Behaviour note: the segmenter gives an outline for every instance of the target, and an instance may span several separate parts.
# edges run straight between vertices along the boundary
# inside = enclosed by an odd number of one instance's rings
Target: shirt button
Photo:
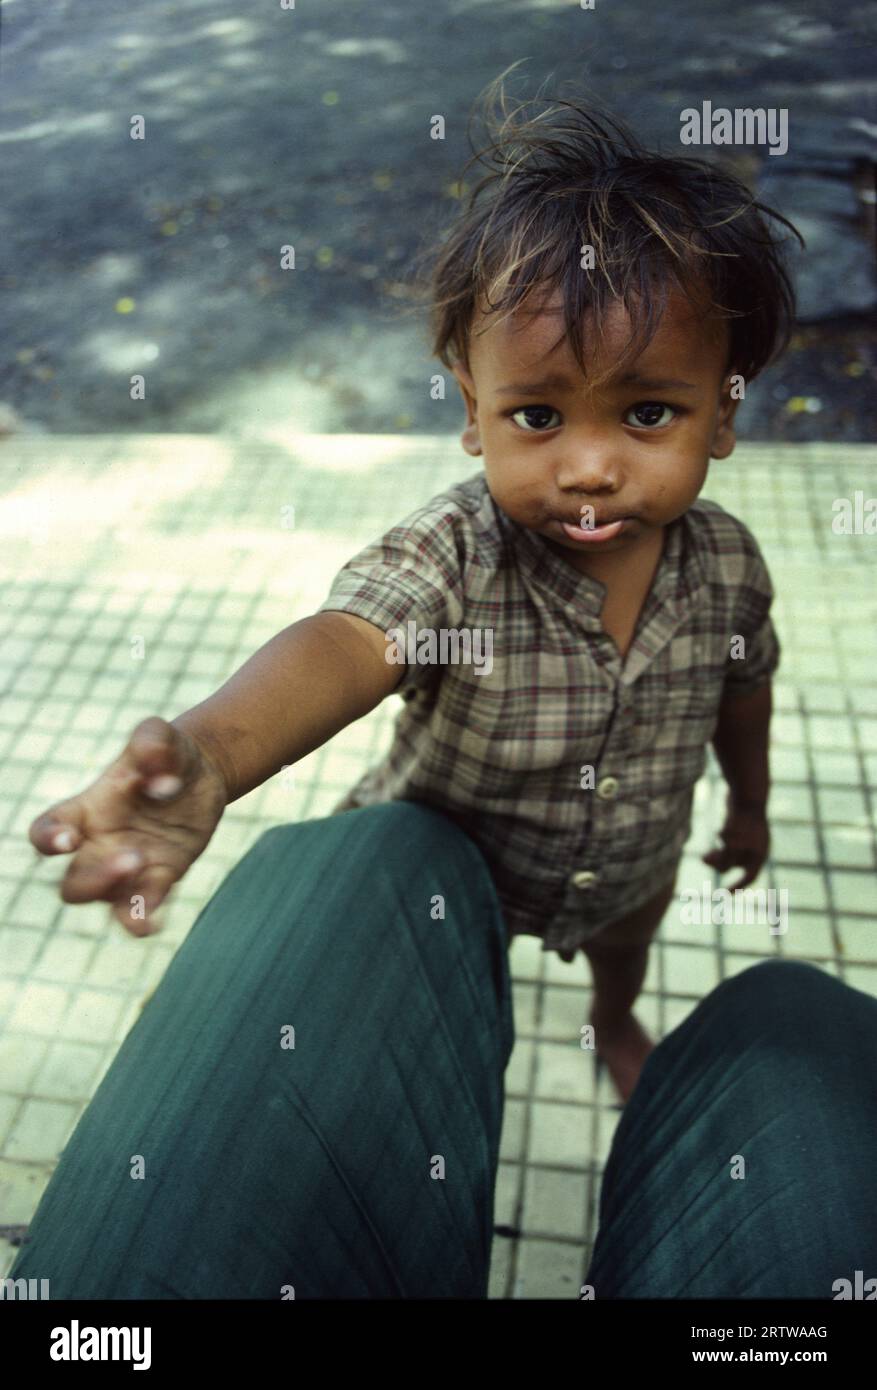
[[[616,795],[618,790],[619,784],[617,779],[608,775],[600,781],[596,787],[597,795],[602,799],[613,799]]]
[[[578,871],[572,875],[571,882],[576,888],[583,889],[589,888],[595,884],[597,880],[597,874],[592,871]]]

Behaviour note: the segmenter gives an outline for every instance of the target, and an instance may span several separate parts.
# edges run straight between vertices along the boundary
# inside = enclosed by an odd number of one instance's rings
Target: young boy
[[[778,645],[769,614],[773,589],[759,549],[749,530],[715,503],[698,500],[710,460],[731,455],[736,408],[746,386],[787,341],[792,310],[790,285],[760,207],[734,179],[705,164],[648,154],[622,126],[568,101],[537,113],[509,110],[500,84],[501,111],[488,111],[490,168],[436,258],[432,282],[436,353],[458,380],[467,414],[462,444],[484,469],[412,513],[343,567],[319,611],[278,634],[211,698],[172,721],[143,720],[118,760],[86,792],[52,808],[31,825],[31,840],[44,853],[77,851],[61,887],[66,902],[104,898],[132,934],[146,934],[151,913],[206,845],[225,807],[397,691],[405,698],[388,757],[359,781],[334,811],[396,798],[423,801],[445,812],[480,845],[495,879],[510,934],[533,933],[568,962],[581,947],[591,964],[596,1045],[626,1099],[652,1045],[631,1011],[645,976],[649,943],[671,899],[696,787],[712,740],[730,790],[721,848],[704,859],[721,872],[740,864],[742,888],[756,877],[767,855],[768,729]],[[147,918],[132,921],[131,894],[143,894]]]

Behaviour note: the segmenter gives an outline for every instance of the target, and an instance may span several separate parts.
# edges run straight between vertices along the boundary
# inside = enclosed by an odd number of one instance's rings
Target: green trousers
[[[9,1277],[49,1279],[52,1299],[484,1298],[487,1290],[505,1071],[514,1040],[506,933],[492,878],[475,843],[440,813],[415,803],[392,803],[269,830],[236,865],[204,908],[119,1051],[62,1155]],[[831,1297],[834,1279],[877,1276],[877,1228],[872,1197],[877,1119],[877,1001],[808,965],[774,960],[751,968],[720,985],[653,1051],[618,1127],[603,1181],[598,1236],[587,1278],[598,1297]]]

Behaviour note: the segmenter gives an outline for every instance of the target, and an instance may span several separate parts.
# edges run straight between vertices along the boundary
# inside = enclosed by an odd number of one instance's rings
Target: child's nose
[[[567,445],[556,471],[556,481],[560,489],[598,495],[617,488],[622,478],[622,465],[616,442],[593,439],[573,445]]]

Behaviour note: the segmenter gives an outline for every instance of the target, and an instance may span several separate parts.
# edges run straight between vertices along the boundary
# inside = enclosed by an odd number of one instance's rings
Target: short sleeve
[[[436,633],[461,626],[463,611],[463,575],[468,517],[448,498],[437,498],[390,529],[384,536],[368,545],[343,566],[333,581],[327,598],[316,611],[346,611],[374,624],[388,636],[387,650],[402,631],[406,670],[394,693],[403,693],[425,686],[437,677],[437,666],[417,661],[418,650],[426,649],[419,639],[425,630]]]
[[[771,679],[779,664],[781,649],[771,615],[774,590],[768,570],[758,546],[750,532],[741,526],[745,541],[745,569],[735,612],[730,652],[726,666],[724,693],[733,698],[753,693]]]

